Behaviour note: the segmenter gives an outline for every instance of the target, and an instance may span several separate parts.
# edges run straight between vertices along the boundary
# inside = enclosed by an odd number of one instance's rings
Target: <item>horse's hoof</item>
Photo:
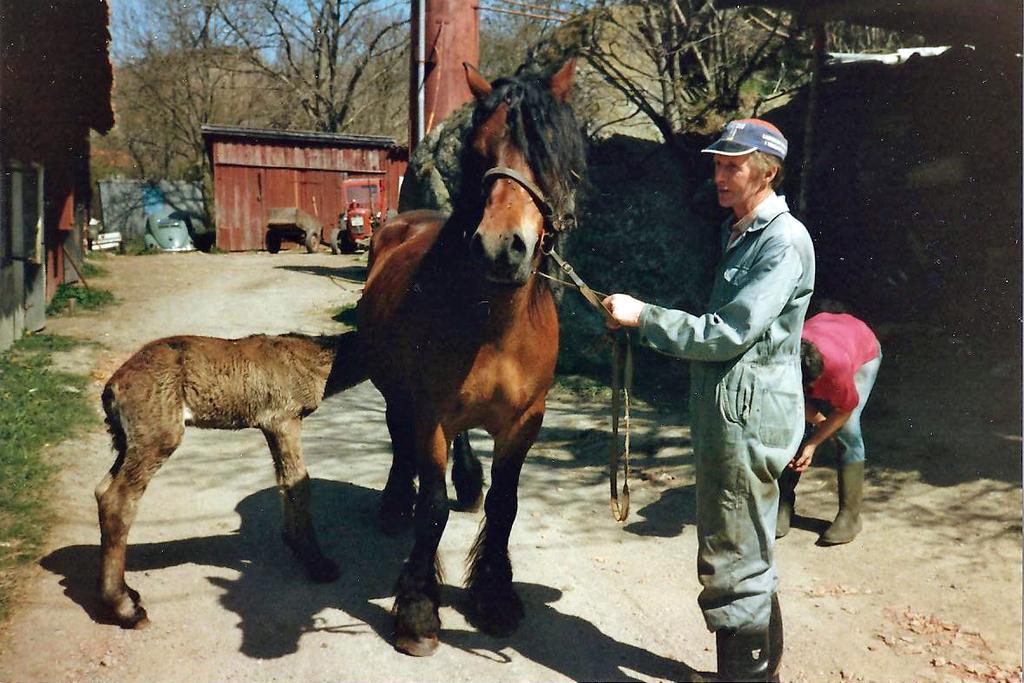
[[[430,656],[434,654],[438,648],[439,642],[437,636],[432,636],[421,638],[417,638],[410,636],[401,636],[396,638],[394,647],[398,651],[411,656],[421,657]]]
[[[456,504],[453,509],[460,512],[475,513],[481,510],[484,500],[484,496],[481,491],[472,501],[465,502],[460,498],[456,497]]]
[[[475,597],[473,601],[473,622],[476,627],[488,635],[496,637],[507,637],[517,630],[525,614],[522,603],[518,595],[513,590],[501,596]]]
[[[311,581],[319,583],[328,583],[336,581],[340,576],[340,571],[337,564],[333,561],[325,557],[321,557],[306,563],[306,567],[307,575]]]

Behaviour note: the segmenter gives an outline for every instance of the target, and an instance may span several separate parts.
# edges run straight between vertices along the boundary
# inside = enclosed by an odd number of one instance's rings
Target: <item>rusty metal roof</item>
[[[808,23],[819,23],[839,20],[857,24],[913,33],[944,44],[992,45],[1022,51],[1022,3],[1018,0],[716,0],[719,7],[757,6],[770,7],[797,13]]]
[[[383,136],[359,135],[304,131],[270,129],[204,124],[201,128],[204,138],[235,138],[251,140],[274,141],[321,144],[330,146],[392,148],[397,145],[395,139]]]

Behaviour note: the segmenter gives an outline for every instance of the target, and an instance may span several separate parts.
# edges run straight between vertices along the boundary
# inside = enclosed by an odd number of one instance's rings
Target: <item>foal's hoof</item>
[[[147,616],[144,613],[143,616],[137,621],[130,628],[134,630],[143,630],[148,628],[151,624],[151,623]]]
[[[134,605],[132,609],[126,614],[117,613],[116,616],[118,624],[122,629],[128,629],[141,630],[147,628],[150,624],[146,610],[138,605]]]
[[[420,638],[416,638],[411,636],[401,636],[396,638],[394,647],[398,651],[411,656],[421,657],[430,656],[434,654],[438,648],[439,642],[437,636],[432,636]]]
[[[317,544],[311,543],[304,539],[293,539],[284,533],[283,538],[286,545],[292,552],[295,557],[304,567],[307,576],[312,582],[325,583],[336,581],[340,576],[340,571],[337,564],[322,554]]]

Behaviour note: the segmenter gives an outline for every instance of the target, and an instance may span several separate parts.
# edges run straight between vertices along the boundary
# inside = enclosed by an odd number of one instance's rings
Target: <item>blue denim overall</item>
[[[800,335],[814,283],[815,266],[813,244],[803,224],[790,214],[784,198],[773,194],[757,207],[752,225],[729,246],[729,223],[723,227],[723,256],[717,268],[707,313],[700,316],[647,304],[640,315],[640,342],[671,356],[691,360],[690,409],[697,489],[698,576],[703,588],[698,600],[709,630],[732,629],[742,633],[768,628],[771,597],[779,584],[772,557],[779,496],[776,480],[796,451],[803,434],[803,400],[799,357]]]

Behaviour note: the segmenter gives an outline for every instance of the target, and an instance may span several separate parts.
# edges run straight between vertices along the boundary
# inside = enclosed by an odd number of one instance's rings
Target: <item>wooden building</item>
[[[0,64],[0,174],[0,350],[7,348],[26,331],[36,331],[45,325],[45,306],[61,283],[74,279],[71,253],[80,256],[81,231],[88,222],[90,195],[89,172],[89,129],[105,134],[114,124],[111,102],[112,71],[108,56],[108,8],[106,0],[64,0],[60,3],[6,2],[0,8]]]
[[[218,248],[228,251],[260,250],[264,248],[269,208],[296,207],[315,217],[326,227],[333,227],[345,207],[342,181],[351,178],[363,177],[384,178],[389,207],[396,207],[401,178],[407,163],[407,150],[388,137],[245,128],[204,125],[202,131],[213,170],[214,208]]]

